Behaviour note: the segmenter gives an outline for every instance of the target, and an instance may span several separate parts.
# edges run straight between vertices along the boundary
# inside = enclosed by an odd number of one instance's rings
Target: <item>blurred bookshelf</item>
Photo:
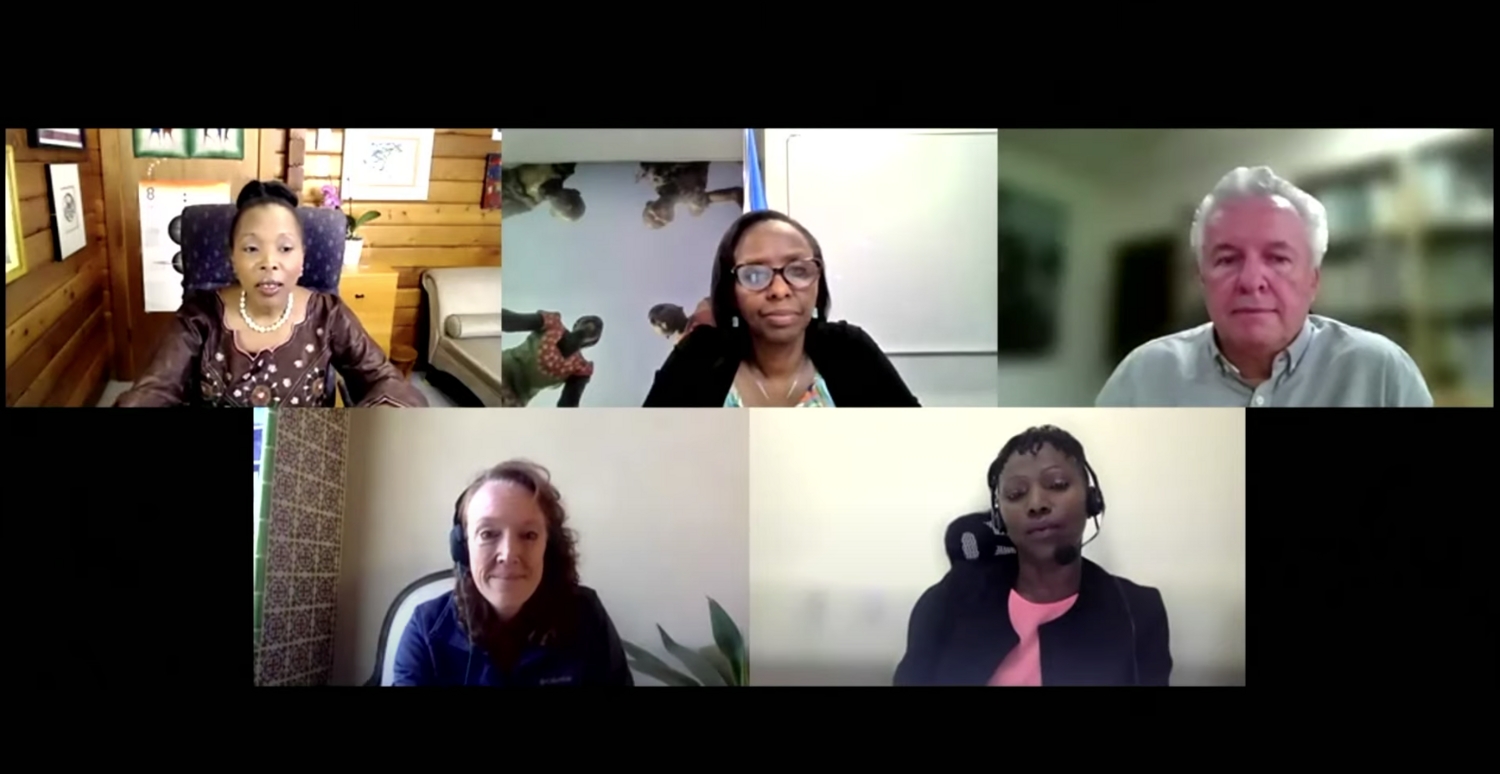
[[[1493,406],[1493,130],[1476,130],[1404,151],[1375,157],[1340,167],[1320,170],[1293,181],[1322,201],[1329,215],[1330,245],[1322,266],[1321,286],[1313,312],[1384,334],[1399,344],[1416,360],[1439,406]],[[1182,294],[1175,303],[1182,328],[1207,321],[1200,294]],[[1197,272],[1184,244],[1184,271]],[[1196,289],[1196,276],[1177,287]]]

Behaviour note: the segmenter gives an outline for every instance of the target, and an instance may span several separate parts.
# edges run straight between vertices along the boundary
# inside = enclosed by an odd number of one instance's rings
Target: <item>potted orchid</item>
[[[361,227],[380,216],[380,212],[368,211],[357,217],[346,212],[346,241],[344,253],[344,265],[355,266],[359,264],[362,250],[363,238],[358,232]],[[332,185],[323,185],[322,189],[323,197],[323,207],[342,211],[344,203],[340,197],[339,189]]]

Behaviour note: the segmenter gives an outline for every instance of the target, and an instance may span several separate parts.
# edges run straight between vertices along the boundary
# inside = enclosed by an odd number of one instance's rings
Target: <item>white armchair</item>
[[[408,623],[419,605],[454,589],[454,574],[451,569],[426,575],[409,585],[398,594],[390,607],[383,623],[378,642],[374,670],[364,686],[391,686],[394,680],[394,664],[400,641]]]
[[[432,268],[424,273],[422,283],[427,295],[430,312],[428,361],[431,367],[454,377],[477,396],[485,406],[500,407],[501,355],[500,317],[502,312],[500,267]]]

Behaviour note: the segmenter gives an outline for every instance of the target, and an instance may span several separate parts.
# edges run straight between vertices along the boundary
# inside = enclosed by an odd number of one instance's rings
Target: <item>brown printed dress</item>
[[[305,319],[296,325],[289,341],[275,348],[252,354],[240,348],[233,332],[223,322],[226,311],[220,295],[212,290],[188,293],[164,341],[144,375],[115,402],[122,407],[200,406],[209,407],[333,407],[336,399],[333,377],[335,372],[344,379],[351,401],[358,406],[427,407],[426,398],[404,378],[337,295],[313,292],[308,298]]]

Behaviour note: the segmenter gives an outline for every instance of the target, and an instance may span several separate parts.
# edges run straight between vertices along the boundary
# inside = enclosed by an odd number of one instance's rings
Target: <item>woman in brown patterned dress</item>
[[[297,195],[278,181],[253,181],[240,193],[231,234],[231,261],[237,284],[214,291],[189,291],[163,343],[145,373],[116,402],[116,406],[304,407],[336,405],[332,374],[342,375],[352,400],[358,406],[426,407],[426,398],[391,365],[383,351],[336,295],[311,291],[296,284],[303,270],[303,234],[295,213]]]

